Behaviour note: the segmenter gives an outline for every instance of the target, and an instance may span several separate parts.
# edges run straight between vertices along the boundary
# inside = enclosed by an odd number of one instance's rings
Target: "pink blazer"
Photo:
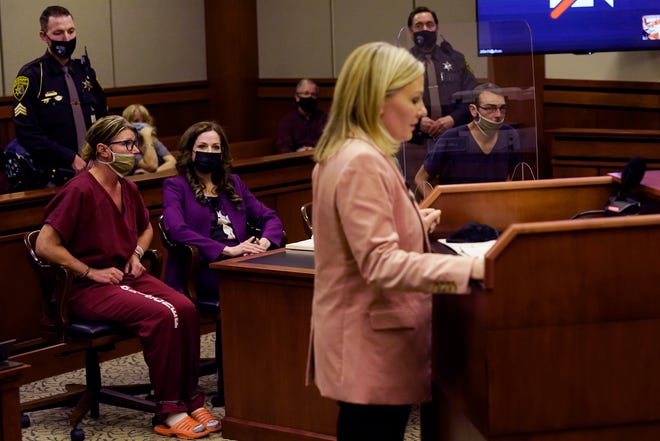
[[[430,400],[431,386],[431,292],[468,293],[472,258],[424,253],[427,238],[418,209],[394,161],[368,142],[351,138],[339,152],[313,170],[313,210],[316,275],[312,311],[312,342],[310,354],[313,360],[310,373],[323,396],[358,404],[413,404]]]

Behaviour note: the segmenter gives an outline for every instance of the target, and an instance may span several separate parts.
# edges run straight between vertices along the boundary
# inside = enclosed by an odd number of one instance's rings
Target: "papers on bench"
[[[461,243],[447,242],[446,239],[438,239],[438,243],[439,242],[448,247],[454,250],[457,254],[465,256],[476,257],[483,257],[490,248],[495,244],[496,240],[492,240],[483,242],[473,242]]]
[[[314,244],[313,239],[309,239],[292,243],[286,243],[285,248],[289,250],[306,251],[314,251]]]
[[[482,242],[460,243],[449,243],[444,239],[440,239],[437,241],[452,249],[459,255],[474,257],[484,256],[489,249],[493,246],[496,240]],[[286,244],[285,248],[289,250],[308,251],[314,251],[314,244],[313,239],[309,239],[301,241]]]

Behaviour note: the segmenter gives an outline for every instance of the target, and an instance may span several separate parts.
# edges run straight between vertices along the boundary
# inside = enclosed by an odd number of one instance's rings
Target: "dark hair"
[[[487,82],[489,83],[484,83],[479,85],[474,88],[472,94],[473,98],[472,102],[476,105],[479,105],[479,98],[483,92],[490,92],[500,96],[504,96],[504,92],[500,87],[493,83]]]
[[[65,7],[59,6],[48,6],[42,13],[39,19],[40,24],[40,28],[42,32],[46,33],[48,26],[48,22],[50,17],[70,16],[73,18],[72,14]]]
[[[179,154],[176,166],[177,171],[185,177],[192,190],[195,195],[196,200],[202,204],[208,205],[204,193],[204,188],[197,175],[192,158],[192,151],[198,137],[203,133],[210,131],[215,131],[220,137],[223,160],[223,167],[210,173],[212,181],[217,187],[218,192],[222,191],[228,194],[229,198],[236,207],[240,207],[242,199],[236,192],[231,177],[231,168],[232,158],[229,149],[229,144],[225,133],[221,126],[215,121],[202,121],[194,124],[187,129],[179,140]]]
[[[409,14],[407,23],[409,28],[412,27],[414,16],[420,13],[430,13],[433,17],[434,21],[437,26],[438,22],[438,19],[436,13],[432,10],[427,7],[423,6],[418,6]]]

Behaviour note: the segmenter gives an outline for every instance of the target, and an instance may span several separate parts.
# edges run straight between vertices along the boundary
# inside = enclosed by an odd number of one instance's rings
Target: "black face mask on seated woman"
[[[216,153],[196,151],[195,154],[195,158],[193,162],[196,169],[201,173],[210,173],[216,170],[222,169],[223,165],[223,153]]]

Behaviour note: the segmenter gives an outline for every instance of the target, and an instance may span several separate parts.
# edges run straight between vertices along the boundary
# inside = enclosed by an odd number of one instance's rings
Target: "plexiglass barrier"
[[[526,22],[439,23],[435,45],[431,34],[413,34],[404,25],[396,34],[396,44],[410,50],[426,67],[424,99],[428,115],[422,119],[419,129],[411,141],[402,143],[398,158],[407,183],[420,200],[434,185],[536,179],[538,175],[537,120],[535,99],[534,68],[530,30]],[[488,58],[497,56],[497,46],[504,37],[509,45],[514,41],[526,55],[515,55],[510,69],[499,64],[497,72]],[[487,50],[478,55],[477,34],[481,40],[481,48],[486,41]]]

